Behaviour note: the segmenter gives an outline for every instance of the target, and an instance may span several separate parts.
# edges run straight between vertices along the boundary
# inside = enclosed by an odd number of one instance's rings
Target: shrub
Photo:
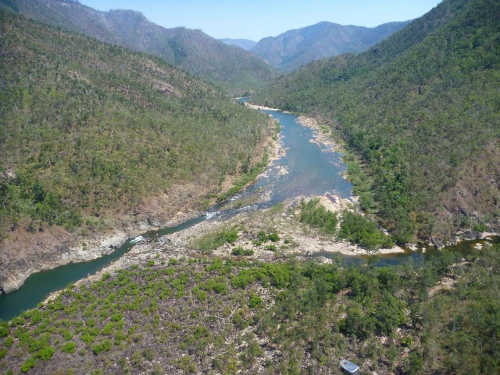
[[[273,233],[268,234],[267,239],[272,242],[278,242],[280,238],[279,239],[279,235],[275,232],[271,232]]]
[[[211,233],[209,233],[194,241],[193,245],[196,249],[204,251],[208,251],[216,249],[226,243],[233,244],[238,238],[238,232],[236,227],[226,227],[218,231]]]
[[[319,199],[312,199],[307,202],[302,201],[300,206],[301,208],[300,221],[320,230],[323,234],[335,234],[338,220],[336,214],[326,210],[323,206],[319,205]]]
[[[214,291],[219,294],[225,294],[227,291],[227,285],[225,279],[221,278],[216,278],[218,279],[209,279],[204,282],[201,286],[202,289],[209,291]]]
[[[24,373],[28,372],[29,370],[33,368],[38,360],[38,359],[34,357],[29,357],[21,366],[21,371]]]
[[[375,250],[384,247],[392,247],[394,244],[391,238],[383,233],[374,222],[358,214],[347,211],[344,211],[339,237],[348,240],[353,243],[370,250]]]
[[[277,250],[276,246],[272,244],[268,245],[265,248],[265,250],[269,251],[276,252]]]
[[[62,346],[61,351],[67,353],[74,353],[76,350],[76,346],[74,342],[68,342]]]
[[[123,316],[122,313],[115,313],[111,316],[111,320],[115,322],[117,322],[121,320],[122,320]]]
[[[38,358],[45,360],[50,360],[55,352],[55,350],[54,348],[50,346],[46,346],[38,351],[35,356]]]
[[[257,295],[255,293],[251,293],[249,297],[249,306],[250,308],[254,308],[261,304],[262,303],[262,299]]]
[[[6,338],[3,344],[4,344],[5,347],[10,348],[12,345],[14,341],[14,339],[10,336]]]
[[[6,323],[2,323],[2,325],[0,325],[0,337],[5,337],[9,335],[9,328],[7,324]]]
[[[63,337],[66,341],[71,340],[73,336],[70,330],[66,329],[61,329],[60,331],[60,335],[63,336]]]
[[[275,232],[267,233],[263,231],[260,231],[257,235],[257,239],[253,241],[255,245],[258,246],[268,241],[274,242],[278,242],[280,240],[279,235]]]
[[[254,253],[254,251],[249,249],[245,249],[241,247],[237,247],[232,250],[232,255],[239,256],[252,256]]]
[[[95,355],[99,355],[102,352],[107,352],[111,350],[112,346],[112,342],[109,340],[105,340],[100,343],[93,346],[92,348],[93,352]]]

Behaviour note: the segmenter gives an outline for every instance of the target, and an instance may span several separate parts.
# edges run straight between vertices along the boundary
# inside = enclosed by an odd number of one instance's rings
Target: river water
[[[266,174],[261,177],[251,186],[243,192],[230,199],[236,202],[256,195],[269,197],[250,206],[225,210],[220,206],[215,206],[204,215],[187,221],[178,226],[165,228],[143,234],[145,238],[177,232],[190,227],[205,220],[225,219],[245,210],[254,210],[269,207],[286,199],[302,195],[324,194],[329,191],[343,197],[350,197],[352,189],[351,184],[342,177],[345,171],[345,166],[341,159],[341,155],[331,150],[321,149],[318,145],[311,142],[313,138],[312,130],[299,124],[294,115],[273,111],[265,111],[279,121],[281,126],[280,143],[286,151],[286,155],[272,163]],[[0,297],[0,320],[8,320],[43,301],[51,292],[64,288],[68,285],[97,272],[119,258],[134,246],[133,239],[129,240],[111,254],[89,262],[73,263],[50,270],[37,273],[30,276],[19,290]]]
[[[343,178],[346,167],[339,153],[313,142],[313,130],[298,123],[296,116],[276,111],[264,111],[280,122],[280,142],[286,153],[283,157],[272,162],[266,173],[251,186],[231,199],[238,209],[224,209],[224,205],[215,206],[203,215],[189,220],[177,226],[164,228],[143,234],[144,238],[151,238],[181,231],[205,220],[225,219],[245,210],[256,210],[265,208],[288,199],[303,195],[321,195],[329,192],[344,198],[350,197],[352,193],[352,185]],[[12,293],[0,296],[0,320],[8,320],[43,301],[51,292],[62,289],[68,285],[97,272],[122,256],[134,246],[133,239],[129,240],[111,254],[89,262],[74,263],[31,275],[20,289]],[[408,262],[423,262],[424,254],[415,252],[401,255],[380,257],[374,261],[376,265],[390,265]],[[323,256],[337,258],[345,264],[359,264],[368,260],[360,257],[350,257],[328,254],[316,254]],[[256,195],[267,198],[249,206],[241,207],[238,202]]]

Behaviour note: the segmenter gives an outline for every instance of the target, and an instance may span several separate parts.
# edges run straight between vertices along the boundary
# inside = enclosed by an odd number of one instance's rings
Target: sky
[[[132,9],[142,12],[150,21],[168,28],[180,26],[201,30],[215,38],[242,38],[257,41],[264,37],[277,35],[289,30],[311,25],[323,21],[328,21],[346,25],[352,25],[372,27],[386,22],[410,20],[421,16],[440,3],[440,0],[248,0],[244,1],[238,0],[80,0],[81,3],[93,8],[106,11],[110,9]]]

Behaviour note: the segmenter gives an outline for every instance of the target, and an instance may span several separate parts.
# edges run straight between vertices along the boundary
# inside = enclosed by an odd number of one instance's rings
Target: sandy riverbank
[[[280,109],[274,108],[258,105],[253,104],[251,103],[245,102],[245,106],[252,109],[259,110],[277,111],[281,111]]]

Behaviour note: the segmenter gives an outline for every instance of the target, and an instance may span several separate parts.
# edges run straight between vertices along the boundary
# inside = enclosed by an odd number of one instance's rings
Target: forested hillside
[[[312,61],[330,57],[350,52],[361,52],[391,35],[405,26],[409,22],[391,22],[372,28],[348,25],[341,25],[329,22],[320,22],[320,23],[299,29],[288,31],[275,37],[270,37],[262,39],[250,50],[256,55],[268,62],[273,66],[283,71],[292,71]]]
[[[203,194],[216,194],[226,176],[249,172],[259,161],[255,157],[267,134],[268,122],[266,116],[232,103],[211,85],[203,83],[157,58],[134,52],[28,20],[23,17],[0,11],[0,163],[0,240],[25,230],[35,235],[53,225],[84,233],[85,229],[101,230],[108,213],[116,216],[137,206],[146,198],[161,196],[167,206],[179,201],[179,196],[164,196],[171,188],[179,185],[192,184],[194,191],[187,190],[189,202],[195,204]],[[3,248],[2,257],[9,251]]]
[[[437,240],[452,238],[457,229],[481,231],[499,229],[500,137],[499,79],[500,39],[500,3],[492,0],[445,0],[440,5],[393,36],[360,55],[346,55],[310,64],[294,74],[281,78],[269,89],[254,97],[254,101],[288,110],[314,114],[330,124],[351,150],[360,157],[368,178],[356,183],[365,209],[375,211],[400,242],[413,240],[417,237]]]
[[[218,83],[233,92],[241,92],[253,88],[258,87],[274,76],[273,69],[263,61],[242,49],[227,45],[205,34],[199,30],[192,30],[180,27],[174,28],[165,28],[148,21],[141,13],[128,10],[114,10],[107,12],[98,11],[70,0],[0,0],[0,7],[4,7],[38,21],[85,34],[106,42],[120,45],[137,51],[144,52],[163,58],[169,63],[193,74]]]

